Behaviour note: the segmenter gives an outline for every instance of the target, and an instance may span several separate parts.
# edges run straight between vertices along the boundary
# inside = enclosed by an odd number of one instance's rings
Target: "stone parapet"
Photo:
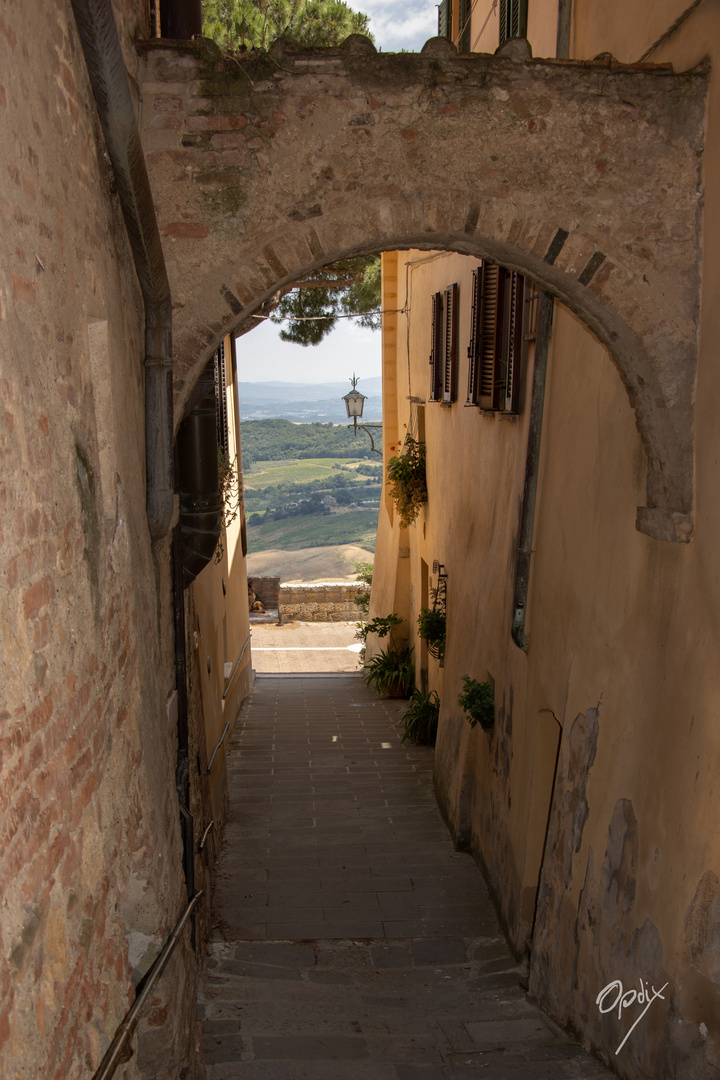
[[[325,582],[313,584],[284,584],[279,587],[279,613],[281,623],[297,620],[315,622],[334,622],[357,621],[363,618],[365,614],[355,601],[357,594],[368,589],[363,583],[347,582]]]

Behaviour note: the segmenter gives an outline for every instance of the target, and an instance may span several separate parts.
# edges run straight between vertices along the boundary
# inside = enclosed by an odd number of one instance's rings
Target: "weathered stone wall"
[[[328,583],[312,584],[284,584],[280,586],[279,609],[281,623],[297,620],[315,622],[327,622],[358,621],[365,617],[365,612],[354,602],[359,591],[367,591],[367,587],[361,583]]]
[[[133,997],[133,985],[146,971],[186,903],[174,779],[176,736],[171,698],[174,683],[168,545],[151,546],[144,515],[143,312],[123,223],[103,147],[70,6],[11,0],[0,13],[0,119],[3,147],[0,200],[3,245],[0,280],[0,796],[0,1075],[4,1080],[85,1079],[92,1074]],[[178,1080],[192,1054],[194,961],[187,934],[152,998],[143,1026],[140,1051],[121,1071],[127,1080],[143,1075]],[[120,4],[127,36],[138,28],[140,4]]]
[[[561,63],[482,55],[458,57],[449,41],[434,40],[422,55],[382,55],[365,39],[352,37],[340,49],[278,51],[276,55],[224,62],[207,44],[152,44],[143,50],[141,77],[143,136],[175,300],[179,368],[176,385],[178,411],[219,336],[241,323],[281,286],[338,257],[397,247],[441,248],[492,259],[528,274],[563,300],[607,344],[622,376],[648,456],[647,501],[637,519],[642,530],[665,538],[688,540],[692,502],[692,407],[697,341],[700,174],[706,77],[609,62]]]

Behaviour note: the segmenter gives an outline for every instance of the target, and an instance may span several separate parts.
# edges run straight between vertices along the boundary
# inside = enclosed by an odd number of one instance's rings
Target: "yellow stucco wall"
[[[190,645],[196,650],[201,692],[205,734],[205,763],[209,761],[227,723],[230,727],[208,778],[211,814],[217,826],[224,819],[227,796],[225,749],[240,707],[252,688],[252,665],[247,594],[247,571],[241,543],[242,509],[224,531],[222,538],[222,555],[219,561],[210,561],[192,585],[192,613],[188,633]],[[226,358],[226,394],[228,418],[229,459],[235,462],[242,482],[240,435],[237,406],[237,395],[231,360],[231,338],[225,338]]]
[[[551,339],[526,630],[531,641],[526,655],[510,639],[516,546],[523,488],[532,357],[524,377],[524,399],[518,419],[509,420],[464,407],[471,261],[455,255],[410,252],[383,256],[397,281],[398,307],[408,306],[384,344],[384,369],[391,384],[394,440],[411,421],[410,397],[428,399],[432,293],[458,281],[461,305],[459,400],[449,408],[428,402],[411,407],[425,417],[429,500],[415,524],[405,531],[381,509],[371,614],[407,613],[419,668],[427,662],[429,686],[438,690],[442,702],[435,772],[439,801],[460,845],[469,845],[486,868],[511,940],[519,951],[531,948],[531,989],[558,1020],[572,1025],[627,1077],[711,1075],[720,1058],[720,964],[715,930],[720,896],[720,838],[713,824],[718,816],[720,653],[719,469],[717,412],[720,269],[714,255],[720,239],[720,90],[711,78],[704,166],[703,263],[696,401],[694,534],[688,545],[656,541],[635,530],[636,508],[644,503],[646,457],[624,386],[608,352],[562,304],[556,301]],[[636,61],[686,7],[685,3],[576,4],[570,41],[574,56],[590,58],[605,50],[625,61]],[[436,558],[446,566],[448,631],[445,668],[425,657],[413,629],[423,599],[423,572]],[[720,44],[720,7],[706,0],[650,59],[687,70]],[[667,989],[617,1057],[614,1052],[636,1014],[601,1016],[594,998],[615,977],[630,990],[641,977]],[[495,681],[496,720],[493,734],[470,729],[456,702],[464,674]],[[405,564],[409,570],[404,610],[399,600]]]

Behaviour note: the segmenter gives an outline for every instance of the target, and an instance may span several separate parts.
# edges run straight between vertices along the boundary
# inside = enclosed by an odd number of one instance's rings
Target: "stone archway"
[[[692,410],[696,357],[702,135],[706,79],[702,71],[678,75],[665,67],[619,65],[607,57],[595,63],[519,60],[506,56],[459,56],[445,39],[431,39],[422,54],[378,55],[369,40],[355,37],[336,49],[305,51],[277,45],[269,56],[227,61],[206,44],[146,42],[141,67],[143,139],[173,293],[178,417],[198,373],[221,336],[250,316],[278,287],[325,263],[350,255],[396,248],[445,249],[492,259],[527,273],[571,308],[609,349],[624,381],[648,458],[647,507],[638,509],[638,528],[662,539],[683,540],[690,536],[692,500]]]

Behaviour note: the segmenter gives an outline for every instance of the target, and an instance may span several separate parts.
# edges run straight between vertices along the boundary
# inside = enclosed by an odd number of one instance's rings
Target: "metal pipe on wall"
[[[110,0],[71,0],[99,116],[113,170],[145,307],[145,397],[146,503],[148,526],[152,539],[165,536],[170,526],[174,508],[173,470],[172,357],[172,301],[156,217],[127,73]]]
[[[543,290],[539,293],[534,370],[531,398],[525,477],[518,546],[513,606],[512,637],[517,646],[526,651],[529,643],[525,630],[526,605],[528,592],[541,443],[548,355],[554,307],[553,297]]]

